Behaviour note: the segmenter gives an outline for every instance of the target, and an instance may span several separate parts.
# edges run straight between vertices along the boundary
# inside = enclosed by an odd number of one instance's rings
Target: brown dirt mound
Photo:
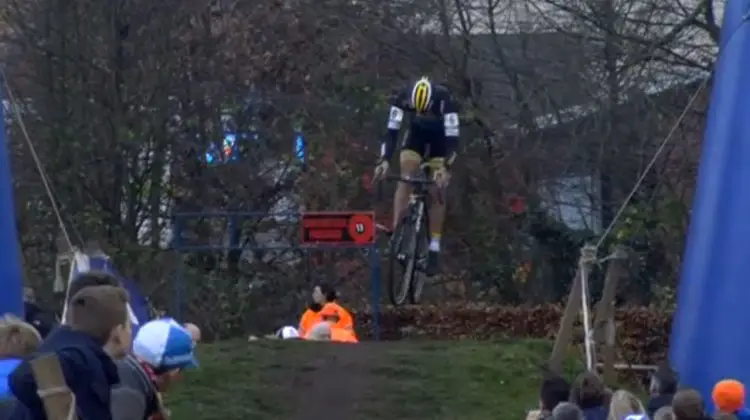
[[[370,404],[369,397],[372,390],[376,388],[372,367],[381,360],[383,344],[379,343],[342,344],[322,343],[304,343],[318,348],[314,350],[316,354],[309,362],[297,369],[287,384],[286,388],[290,394],[288,399],[295,402],[296,411],[291,420],[307,420],[316,418],[353,419],[360,410]]]

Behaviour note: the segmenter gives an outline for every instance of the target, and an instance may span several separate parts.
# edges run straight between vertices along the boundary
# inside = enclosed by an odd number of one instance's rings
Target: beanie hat
[[[725,379],[718,382],[714,387],[712,393],[712,399],[715,406],[720,411],[728,413],[733,413],[743,408],[745,403],[745,389],[742,383],[733,379]]]

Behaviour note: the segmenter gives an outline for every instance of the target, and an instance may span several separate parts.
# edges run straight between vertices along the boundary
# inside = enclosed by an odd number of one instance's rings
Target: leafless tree
[[[364,209],[374,206],[363,179],[373,165],[390,93],[422,73],[446,83],[463,107],[464,132],[450,199],[445,292],[472,298],[519,300],[558,298],[562,293],[579,243],[611,221],[616,210],[715,57],[717,8],[712,2],[615,0],[560,2],[556,0],[408,0],[381,3],[328,0],[277,1],[259,4],[230,0],[210,2],[115,2],[35,0],[4,3],[6,72],[15,97],[24,105],[23,118],[52,182],[66,222],[84,239],[103,238],[129,275],[152,279],[151,289],[162,290],[176,266],[176,255],[163,251],[173,230],[171,214],[176,211],[278,211]],[[305,286],[299,266],[280,263],[280,253],[250,252],[274,232],[290,245],[297,235],[290,221],[266,217],[244,220],[230,230],[228,221],[197,219],[185,226],[186,241],[224,244],[235,234],[247,249],[188,257],[195,298],[234,308],[232,318],[215,321],[236,327],[251,322],[244,308],[259,303],[251,298],[259,286],[267,296],[300,296]],[[45,277],[58,226],[18,125],[11,126],[25,256],[39,279]],[[693,167],[699,112],[682,128],[690,148],[670,147],[638,201],[652,204],[666,202],[661,191]],[[207,165],[205,154],[211,145],[221,150],[226,132],[244,133],[236,164]],[[327,276],[347,277],[365,264],[353,255],[329,257]],[[308,160],[304,169],[294,155],[294,134],[301,131],[307,140]],[[352,286],[367,288],[366,275],[360,269]],[[299,301],[292,299],[279,312],[293,311]]]

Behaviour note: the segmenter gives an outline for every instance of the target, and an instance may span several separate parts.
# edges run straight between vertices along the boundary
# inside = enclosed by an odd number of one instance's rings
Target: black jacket
[[[106,354],[101,346],[90,336],[84,333],[72,330],[66,326],[61,326],[53,331],[42,344],[36,353],[37,355],[55,353],[59,360],[68,387],[76,396],[77,414],[80,420],[112,420],[110,408],[111,401],[110,392],[112,387],[119,383],[117,368],[114,361]],[[11,375],[9,382],[11,390],[20,403],[16,405],[13,419],[22,419],[29,415],[35,420],[44,420],[46,417],[41,399],[37,396],[37,388],[29,360],[22,363]]]

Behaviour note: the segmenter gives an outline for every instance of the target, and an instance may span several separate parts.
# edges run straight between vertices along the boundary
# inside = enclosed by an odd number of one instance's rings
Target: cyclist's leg
[[[430,250],[438,252],[440,251],[440,242],[446,210],[445,197],[442,197],[442,201],[437,199],[438,193],[437,186],[431,184],[430,189],[431,202],[430,203],[430,217],[429,221],[430,237]],[[430,158],[428,162],[431,172],[433,172],[444,164],[444,158]]]
[[[420,136],[415,136],[411,130],[405,135],[400,157],[400,170],[401,174],[410,175],[414,174],[419,168],[424,151],[425,143],[420,141]],[[393,229],[395,230],[405,211],[408,205],[409,196],[411,192],[411,186],[405,183],[399,181],[394,198]]]
[[[439,193],[437,186],[431,185],[429,190],[431,198],[429,216],[430,239],[427,266],[426,270],[427,274],[431,276],[437,274],[440,270],[439,258],[441,247],[441,240],[446,209],[446,198],[444,195],[441,200],[436,199]],[[442,167],[445,162],[445,148],[444,139],[438,138],[430,144],[430,156],[428,164],[432,173]]]

